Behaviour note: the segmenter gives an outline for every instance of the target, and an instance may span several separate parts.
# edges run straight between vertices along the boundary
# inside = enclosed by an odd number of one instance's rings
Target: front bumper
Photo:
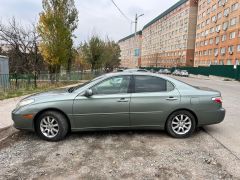
[[[12,119],[14,123],[13,125],[16,129],[23,130],[34,131],[34,121],[33,119],[35,118],[29,119],[27,119],[23,117],[23,115],[27,114],[23,112],[20,110],[16,110],[16,109],[12,111]]]
[[[225,118],[226,110],[223,108],[218,109],[220,110],[210,111],[201,112],[198,117],[198,122],[199,120],[198,124],[199,126],[208,125],[221,123],[224,119]]]

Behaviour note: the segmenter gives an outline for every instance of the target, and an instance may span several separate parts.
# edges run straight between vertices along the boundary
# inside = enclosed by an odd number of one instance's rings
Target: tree
[[[91,68],[91,66],[84,57],[82,51],[82,50],[80,47],[76,52],[74,63],[74,65],[79,73],[79,71],[83,71]]]
[[[28,27],[24,27],[20,24],[16,22],[15,18],[12,18],[7,25],[0,23],[0,41],[2,42],[10,48],[7,52],[3,52],[9,57],[10,71],[10,72],[15,73],[21,73],[34,74],[35,80],[35,86],[37,86],[36,79],[37,81],[37,74],[39,73],[40,69],[44,68],[44,66],[41,55],[40,54],[38,49],[38,45],[39,37],[36,31],[36,29],[35,25],[32,25]]]
[[[40,51],[46,62],[48,63],[51,76],[51,80],[53,81],[52,73],[59,73],[61,66],[64,66],[67,70],[70,75],[70,73],[72,60],[74,56],[73,55],[73,39],[72,41],[74,31],[77,27],[78,17],[78,12],[75,7],[74,0],[43,0],[42,5],[43,3],[43,11],[40,15],[38,26],[38,31],[40,35],[41,39],[40,47]]]
[[[119,67],[120,63],[120,53],[121,51],[119,45],[113,41],[109,41],[109,39],[105,44],[105,58],[104,67],[105,71],[113,71],[113,69]]]
[[[104,52],[105,54],[104,47],[104,43],[98,36],[94,36],[88,41],[90,42],[85,42],[80,48],[84,59],[90,64],[91,64],[91,69],[92,71],[98,69],[102,67],[104,59]]]

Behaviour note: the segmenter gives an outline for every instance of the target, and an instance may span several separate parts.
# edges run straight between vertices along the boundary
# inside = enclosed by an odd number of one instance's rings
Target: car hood
[[[45,92],[39,93],[34,94],[29,96],[23,99],[35,99],[37,101],[48,101],[62,99],[68,98],[71,94],[73,94],[68,92],[68,88],[60,88],[62,89],[57,89]]]

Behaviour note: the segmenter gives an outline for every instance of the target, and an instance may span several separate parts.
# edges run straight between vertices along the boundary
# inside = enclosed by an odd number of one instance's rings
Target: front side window
[[[128,93],[129,83],[130,85],[130,76],[115,76],[117,77],[112,77],[103,81],[100,83],[96,85],[92,88],[93,94],[121,94]]]
[[[135,76],[135,93],[156,92],[161,92],[172,91],[174,88],[174,86],[169,82],[161,78],[152,76]]]

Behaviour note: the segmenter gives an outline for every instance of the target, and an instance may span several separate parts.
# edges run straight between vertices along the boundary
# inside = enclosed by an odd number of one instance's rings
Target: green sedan
[[[194,87],[172,78],[151,73],[135,72],[120,72],[102,75],[84,84],[66,89],[61,89],[33,95],[26,98],[20,101],[12,113],[12,118],[16,129],[35,131],[42,139],[50,141],[58,141],[64,138],[69,132],[103,130],[144,129],[166,130],[172,137],[181,138],[189,137],[195,130],[198,127],[222,122],[225,116],[225,110],[222,105],[221,93],[217,91],[206,88]]]

